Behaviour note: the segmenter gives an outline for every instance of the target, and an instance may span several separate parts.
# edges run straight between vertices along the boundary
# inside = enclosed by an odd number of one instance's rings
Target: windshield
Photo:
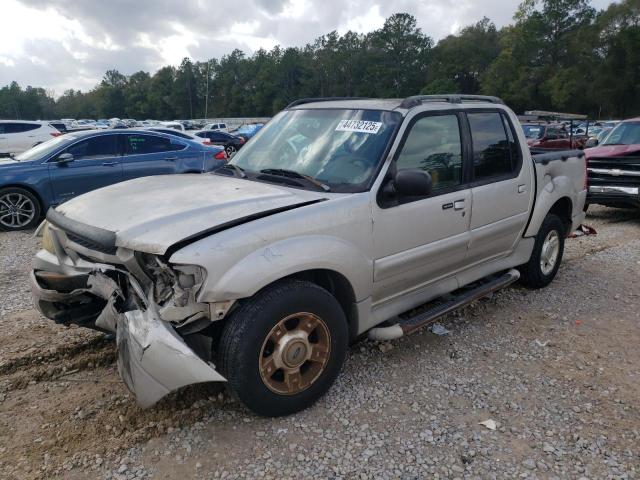
[[[260,130],[252,140],[238,152],[231,163],[243,169],[247,174],[270,170],[284,169],[308,176],[331,187],[335,191],[365,191],[402,117],[398,112],[371,110],[310,109],[283,111]]]
[[[75,137],[68,135],[64,135],[53,138],[15,156],[13,160],[22,161],[32,161],[41,159],[68,143],[76,139]]]
[[[544,127],[536,125],[523,125],[524,134],[527,139],[539,139],[543,138],[544,134]]]
[[[602,145],[627,145],[640,144],[640,122],[625,122],[617,125],[609,134],[601,144]]]

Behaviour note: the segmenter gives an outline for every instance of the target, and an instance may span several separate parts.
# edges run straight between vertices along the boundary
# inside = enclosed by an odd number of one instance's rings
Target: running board
[[[493,292],[501,289],[515,282],[520,278],[519,270],[513,269],[503,274],[493,275],[480,280],[462,288],[450,294],[441,297],[411,311],[416,313],[410,316],[401,315],[398,323],[389,327],[374,328],[369,331],[368,337],[373,340],[391,340],[412,333],[421,328],[434,322],[440,317],[460,308]]]

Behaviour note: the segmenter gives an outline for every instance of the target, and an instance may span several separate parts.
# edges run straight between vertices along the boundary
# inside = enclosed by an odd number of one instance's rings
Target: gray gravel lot
[[[140,411],[120,383],[114,364],[113,345],[94,333],[51,325],[32,311],[26,280],[29,263],[38,243],[27,234],[0,234],[0,327],[0,478],[381,478],[552,478],[565,479],[640,478],[640,417],[637,402],[640,392],[640,282],[640,214],[632,211],[594,208],[586,221],[600,232],[595,236],[568,240],[565,260],[556,281],[547,289],[532,292],[517,285],[443,319],[451,334],[442,338],[424,331],[392,342],[378,343],[363,341],[353,345],[343,372],[330,392],[312,408],[286,418],[266,419],[253,416],[215,384],[188,388],[171,395],[152,410]],[[495,431],[478,423],[487,420],[496,421]]]

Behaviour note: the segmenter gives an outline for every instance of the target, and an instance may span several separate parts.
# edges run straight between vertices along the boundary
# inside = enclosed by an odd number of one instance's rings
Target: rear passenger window
[[[497,177],[511,176],[516,166],[516,147],[513,137],[509,138],[506,133],[511,129],[506,127],[502,114],[496,112],[467,113],[470,126],[473,146],[473,168],[475,181]]]
[[[407,137],[397,160],[397,170],[412,169],[422,169],[431,175],[433,188],[435,192],[460,185],[462,181],[462,152],[459,123],[456,115],[425,116],[414,123]]]
[[[144,135],[127,135],[125,143],[125,152],[128,154],[143,154],[167,152],[181,150],[186,147],[182,144],[168,138],[158,136]]]

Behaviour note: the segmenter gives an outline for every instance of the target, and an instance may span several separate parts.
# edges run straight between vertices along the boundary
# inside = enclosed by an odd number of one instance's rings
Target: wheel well
[[[27,191],[31,193],[35,197],[38,202],[40,207],[41,215],[46,214],[41,196],[33,189],[30,187],[19,184],[11,184],[7,185],[0,186],[0,191],[1,191],[7,188],[19,188]]]
[[[558,200],[551,208],[549,212],[554,214],[558,216],[562,221],[565,225],[566,230],[565,234],[570,234],[569,229],[571,228],[572,220],[572,214],[573,208],[571,200],[567,197],[563,197]]]
[[[315,269],[300,272],[284,277],[308,281],[317,285],[328,291],[335,297],[342,308],[348,323],[350,338],[354,339],[357,334],[358,328],[358,321],[356,309],[353,306],[356,300],[354,291],[350,283],[346,277],[336,271],[324,269]]]

